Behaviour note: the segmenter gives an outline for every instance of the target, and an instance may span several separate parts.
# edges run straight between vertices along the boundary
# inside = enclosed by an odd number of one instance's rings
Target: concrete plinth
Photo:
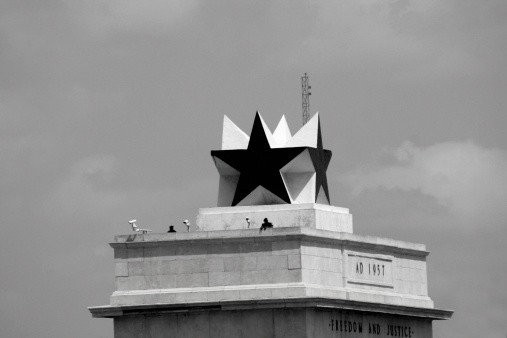
[[[252,228],[259,229],[266,217],[276,228],[285,227],[305,227],[322,230],[353,233],[352,216],[347,208],[336,207],[322,204],[311,204],[286,204],[232,207],[201,208],[197,217],[196,225],[197,231],[236,230]],[[250,221],[250,227],[246,220],[247,216]]]
[[[316,306],[309,307],[293,307],[258,309],[250,309],[204,308],[197,311],[184,312],[178,311],[156,314],[150,313],[133,316],[116,318],[114,324],[115,338],[136,338],[140,337],[161,338],[171,337],[228,338],[260,338],[264,337],[297,338],[322,338],[339,337],[343,338],[372,337],[403,337],[432,338],[431,320],[355,311],[328,308]]]
[[[352,233],[352,219],[347,209],[310,204],[293,206],[268,206],[200,209],[197,225],[199,231],[186,233],[138,234],[116,236],[111,246],[114,250],[116,269],[116,289],[111,296],[110,305],[89,308],[94,317],[115,318],[115,337],[374,337],[431,337],[431,320],[451,318],[452,311],[435,309],[428,292],[426,269],[426,258],[429,254],[424,245],[382,238],[356,235]],[[260,222],[267,217],[275,227],[259,232]],[[246,216],[251,219],[251,228],[247,229]]]

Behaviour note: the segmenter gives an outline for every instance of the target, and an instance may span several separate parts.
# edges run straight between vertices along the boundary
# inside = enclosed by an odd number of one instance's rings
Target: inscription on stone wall
[[[347,274],[348,282],[354,284],[360,284],[375,285],[385,287],[393,287],[393,278],[392,274],[393,272],[392,263],[393,259],[392,256],[367,254],[352,252],[347,252]]]
[[[328,325],[331,331],[361,334],[361,336],[381,336],[409,338],[415,337],[415,332],[411,325],[401,325],[372,322],[367,322],[351,320],[347,320],[331,319],[329,325]]]

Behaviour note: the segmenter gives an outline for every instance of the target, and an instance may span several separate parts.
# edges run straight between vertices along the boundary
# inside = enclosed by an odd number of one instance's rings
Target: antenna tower
[[[302,103],[303,121],[303,125],[305,125],[308,121],[310,117],[309,110],[310,104],[309,99],[311,86],[309,86],[309,79],[307,75],[307,73],[306,72],[302,78],[301,77],[302,89]]]

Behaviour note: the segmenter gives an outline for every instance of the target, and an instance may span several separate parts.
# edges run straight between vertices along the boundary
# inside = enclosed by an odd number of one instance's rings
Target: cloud
[[[442,206],[453,214],[479,220],[492,215],[505,212],[504,204],[507,199],[507,151],[500,149],[483,147],[471,141],[464,142],[448,142],[437,144],[424,148],[418,147],[410,142],[406,142],[396,149],[386,149],[382,155],[383,159],[390,158],[391,163],[382,165],[377,163],[374,168],[364,168],[347,174],[341,177],[340,182],[350,186],[356,196],[367,190],[383,188],[389,190],[396,190],[406,192],[416,192],[433,198]]]
[[[53,194],[53,199],[48,201],[48,207],[58,207],[61,212],[67,212],[72,214],[78,212],[88,213],[92,210],[96,212],[121,205],[123,202],[123,196],[110,187],[115,176],[115,172],[118,165],[117,160],[113,157],[109,155],[97,155],[84,158],[73,165],[68,175],[57,187]]]
[[[373,0],[339,1],[311,1],[308,12],[313,14],[305,20],[306,29],[289,52],[282,50],[275,52],[269,61],[275,66],[282,64],[288,67],[306,69],[310,67],[328,72],[333,69],[356,74],[378,72],[392,76],[396,80],[401,82],[427,80],[449,76],[453,77],[480,73],[486,67],[478,54],[478,44],[495,39],[483,33],[497,29],[486,19],[494,10],[494,5],[490,3],[481,3],[482,10],[479,14],[485,25],[477,28],[477,5],[468,1],[464,9],[462,3],[451,0],[433,1],[411,0],[407,1],[389,0],[381,1]],[[479,29],[486,39],[471,39],[469,34],[476,34]]]
[[[357,1],[333,1],[313,2],[312,7],[314,15],[311,21],[307,23],[307,31],[300,44],[294,47],[300,52],[294,53],[291,61],[295,63],[311,64],[318,60],[322,67],[327,68],[331,66],[350,67],[352,63],[359,61],[377,60],[374,64],[366,63],[373,66],[382,60],[391,59],[423,52],[423,46],[415,40],[405,34],[401,34],[392,24],[395,16],[394,11],[397,1],[384,1],[380,2],[365,0]],[[395,15],[403,15],[407,8]],[[281,59],[287,55],[280,55]],[[363,62],[359,63],[364,66]]]
[[[174,0],[170,1],[160,0],[150,0],[146,1],[130,0],[88,0],[80,2],[73,2],[68,6],[75,16],[95,35],[106,35],[125,32],[141,32],[158,33],[174,27],[178,24],[184,22],[192,11],[197,5],[197,0]]]

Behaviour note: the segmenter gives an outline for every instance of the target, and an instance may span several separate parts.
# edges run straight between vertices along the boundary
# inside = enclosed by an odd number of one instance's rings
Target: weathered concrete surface
[[[393,305],[433,308],[433,303],[427,294],[426,269],[426,252],[423,245],[384,239],[298,227],[270,229],[261,233],[257,230],[235,230],[169,234],[151,234],[116,237],[116,242],[111,244],[115,250],[116,289],[111,298],[111,306],[194,303],[237,300],[259,300],[316,297]]]
[[[232,230],[248,229],[247,216],[250,220],[250,229],[259,229],[265,217],[273,224],[275,228],[286,227],[306,227],[316,229],[331,231],[353,233],[352,216],[347,208],[343,208],[320,204],[305,204],[293,205],[289,204],[275,205],[223,207],[211,208],[201,208],[197,217],[196,224],[196,231],[203,231]]]

